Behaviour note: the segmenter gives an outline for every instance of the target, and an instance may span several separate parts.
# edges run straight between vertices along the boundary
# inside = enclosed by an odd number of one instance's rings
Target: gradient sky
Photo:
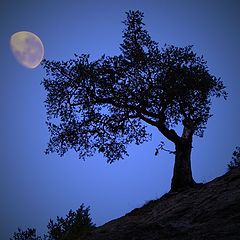
[[[214,115],[209,121],[203,138],[194,138],[192,158],[193,175],[196,181],[205,182],[225,173],[233,151],[239,144],[239,131],[240,114],[239,110],[240,90],[239,66],[240,44],[240,1],[228,0],[207,0],[203,1],[185,0],[155,0],[137,1],[125,0],[117,1],[79,0],[63,1],[2,0],[0,4],[0,22],[1,26],[0,45],[0,130],[1,134],[0,145],[1,154],[0,161],[0,240],[7,240],[17,228],[36,227],[39,234],[45,232],[49,219],[64,215],[71,209],[76,210],[81,204],[90,205],[93,222],[100,225],[112,219],[120,217],[136,207],[141,207],[146,201],[157,198],[169,190],[173,169],[173,155],[163,152],[155,158],[155,148],[164,138],[153,128],[148,128],[153,134],[153,140],[140,146],[129,145],[130,156],[110,165],[99,154],[85,161],[78,160],[76,153],[70,152],[61,158],[56,154],[44,155],[49,136],[45,123],[46,117],[44,102],[46,95],[41,82],[46,74],[40,65],[35,69],[28,69],[19,64],[14,58],[9,47],[9,41],[12,34],[18,31],[32,31],[40,37],[45,47],[45,58],[52,60],[67,60],[74,57],[74,53],[89,53],[94,61],[102,55],[119,55],[125,12],[129,10],[141,10],[145,13],[144,22],[152,38],[162,46],[166,43],[178,46],[195,45],[194,50],[206,58],[211,73],[221,78],[227,87],[229,97],[227,101],[219,99],[213,101],[212,111]],[[171,144],[166,145],[171,148]]]

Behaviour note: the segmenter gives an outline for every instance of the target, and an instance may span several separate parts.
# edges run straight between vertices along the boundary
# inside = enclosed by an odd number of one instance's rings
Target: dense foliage
[[[51,218],[47,226],[48,230],[47,234],[42,237],[36,235],[36,229],[32,228],[28,228],[27,230],[23,231],[20,229],[13,234],[13,238],[9,240],[71,240],[77,237],[81,237],[84,238],[89,232],[95,228],[95,224],[93,224],[89,212],[89,207],[85,208],[83,204],[74,213],[71,209],[65,218],[56,216],[58,217],[55,223]]]
[[[67,150],[72,149],[79,153],[79,157],[83,159],[97,152],[102,153],[110,163],[127,155],[127,145],[131,143],[140,144],[149,140],[150,136],[146,129],[146,123],[154,126],[169,140],[177,143],[181,137],[172,129],[179,124],[186,128],[191,135],[202,136],[208,120],[210,116],[211,98],[222,96],[226,99],[227,93],[221,80],[210,74],[205,60],[194,52],[192,46],[181,47],[169,46],[159,48],[157,43],[153,41],[148,33],[144,28],[143,13],[139,11],[129,11],[124,22],[123,41],[120,47],[121,54],[117,56],[102,56],[99,60],[91,61],[89,55],[82,55],[68,61],[54,61],[44,60],[43,65],[46,71],[47,78],[42,82],[47,92],[46,106],[47,112],[47,123],[51,136],[46,153],[56,152],[62,156]]]
[[[57,217],[57,220],[54,224],[53,220],[50,220],[48,226],[47,225],[48,231],[48,240],[69,240],[80,235],[80,236],[84,236],[86,234],[96,226],[93,224],[89,214],[89,207],[84,209],[84,205],[81,205],[79,209],[77,209],[75,213],[71,210],[70,210],[65,219],[61,217]]]

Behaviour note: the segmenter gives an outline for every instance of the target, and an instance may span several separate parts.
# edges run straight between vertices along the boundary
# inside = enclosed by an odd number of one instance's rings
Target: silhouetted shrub
[[[57,216],[57,220],[55,224],[50,218],[50,220],[47,227],[48,228],[48,232],[49,240],[68,240],[72,239],[77,236],[85,236],[91,230],[96,226],[92,223],[89,212],[89,207],[85,208],[83,204],[82,204],[79,209],[77,209],[75,213],[71,210],[70,210],[65,219]]]
[[[71,240],[78,237],[84,238],[91,230],[95,228],[95,224],[93,224],[89,213],[90,207],[85,208],[83,203],[75,212],[71,210],[69,212],[66,216],[66,218],[58,217],[55,223],[51,218],[47,226],[48,230],[47,234],[42,237],[36,235],[36,229],[32,228],[28,228],[26,231],[22,231],[19,227],[17,232],[14,232],[13,237],[9,240]]]
[[[32,228],[28,228],[26,231],[22,231],[19,227],[18,230],[18,231],[13,233],[13,238],[10,238],[10,240],[42,240],[42,238],[36,234],[36,229]]]
[[[238,146],[233,153],[232,157],[232,161],[230,161],[230,163],[228,165],[228,170],[231,170],[235,168],[240,167],[240,147]]]

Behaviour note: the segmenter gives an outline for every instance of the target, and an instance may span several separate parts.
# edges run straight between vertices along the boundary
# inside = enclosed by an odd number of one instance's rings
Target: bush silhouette
[[[13,233],[13,238],[10,238],[10,240],[42,240],[42,238],[36,234],[36,229],[34,228],[28,228],[28,229],[24,231],[19,228],[18,227],[18,231]]]
[[[19,228],[17,232],[14,232],[13,237],[9,240],[70,240],[79,237],[84,238],[91,230],[95,228],[95,224],[93,224],[89,213],[90,207],[85,207],[83,203],[75,212],[71,210],[68,213],[65,218],[57,216],[56,223],[51,218],[47,226],[48,230],[47,234],[42,237],[41,236],[37,236],[35,228],[29,228],[24,231]]]
[[[48,232],[49,240],[68,240],[72,239],[77,236],[84,236],[91,230],[96,226],[93,224],[89,214],[89,207],[85,208],[83,204],[82,204],[79,209],[78,209],[74,212],[70,210],[65,219],[57,216],[57,220],[55,224],[50,218],[50,220],[47,227],[48,228]]]
[[[239,146],[237,147],[236,148],[232,155],[232,161],[230,161],[230,163],[228,165],[228,170],[231,170],[235,168],[240,167],[240,148]]]

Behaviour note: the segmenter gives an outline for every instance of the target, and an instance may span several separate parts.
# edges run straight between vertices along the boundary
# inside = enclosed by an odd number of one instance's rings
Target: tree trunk
[[[193,187],[196,184],[194,180],[193,181],[191,166],[191,157],[192,141],[192,137],[186,137],[184,134],[175,145],[176,154],[175,157],[174,171],[171,186],[171,192],[180,191],[189,187]]]

